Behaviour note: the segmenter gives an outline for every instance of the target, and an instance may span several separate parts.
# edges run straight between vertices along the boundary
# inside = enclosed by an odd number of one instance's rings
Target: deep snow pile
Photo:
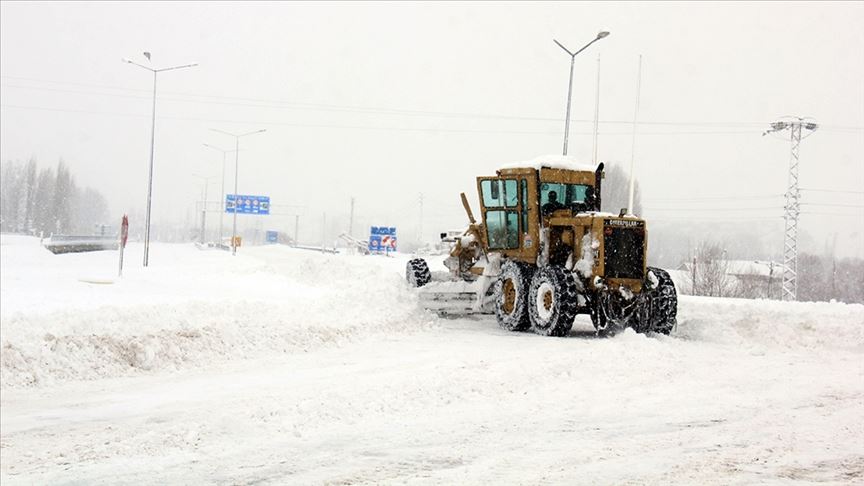
[[[864,352],[864,305],[820,302],[793,302],[684,296],[679,296],[678,328],[674,336],[687,340],[706,342],[758,349],[828,351],[846,350],[860,353]]]
[[[434,319],[416,306],[416,299],[406,288],[397,270],[403,261],[390,258],[385,262],[273,246],[242,249],[236,258],[222,251],[201,251],[190,245],[155,244],[151,248],[151,268],[141,269],[141,246],[127,248],[127,268],[122,279],[115,279],[117,251],[54,255],[39,246],[37,238],[2,236],[1,306],[0,311],[0,381],[3,387],[38,385],[69,379],[92,379],[138,373],[144,370],[168,370],[232,359],[243,359],[275,353],[296,352],[385,332],[410,332],[428,326]]]

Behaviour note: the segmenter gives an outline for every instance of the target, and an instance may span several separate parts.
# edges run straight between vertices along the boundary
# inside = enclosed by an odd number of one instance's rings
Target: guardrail
[[[117,237],[93,236],[59,235],[53,235],[42,242],[43,246],[54,254],[72,253],[83,252],[96,251],[115,250],[119,249],[119,241]]]

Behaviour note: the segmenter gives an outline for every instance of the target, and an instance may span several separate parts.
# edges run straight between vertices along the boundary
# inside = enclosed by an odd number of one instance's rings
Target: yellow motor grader
[[[531,330],[542,335],[562,336],[570,332],[576,314],[589,314],[599,335],[610,335],[628,326],[639,332],[670,333],[676,324],[677,298],[675,286],[666,271],[646,266],[647,244],[645,221],[622,210],[619,215],[600,212],[603,163],[595,168],[539,159],[533,163],[502,168],[493,176],[477,177],[481,222],[476,221],[464,193],[460,195],[471,225],[461,236],[446,238],[453,245],[450,255],[443,261],[449,272],[431,272],[425,259],[414,258],[406,266],[406,277],[410,285],[418,287],[425,307],[444,313],[494,312],[501,327],[513,331]]]

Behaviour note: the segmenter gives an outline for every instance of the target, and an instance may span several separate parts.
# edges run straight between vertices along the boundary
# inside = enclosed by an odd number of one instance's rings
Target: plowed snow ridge
[[[20,238],[3,246],[3,313],[0,322],[2,345],[0,349],[0,379],[3,387],[44,385],[70,379],[86,380],[195,366],[223,360],[257,358],[273,353],[289,353],[361,339],[375,334],[415,332],[433,325],[435,318],[417,306],[415,296],[405,287],[398,273],[369,259],[334,256],[277,247],[256,249],[259,257],[242,256],[233,259],[223,252],[202,252],[188,245],[165,245],[179,267],[170,272],[157,268],[152,271],[133,270],[112,286],[86,284],[74,275],[91,275],[98,266],[110,267],[116,252],[55,256],[35,246],[33,241]],[[29,309],[6,301],[35,288],[40,286],[44,305]],[[67,279],[61,266],[53,273],[51,267],[70,263],[78,269]],[[38,266],[50,270],[37,276],[20,271]],[[103,292],[94,299],[88,292]],[[87,298],[75,298],[83,292]]]
[[[127,257],[128,267],[125,277],[111,285],[93,285],[81,281],[94,276],[111,277],[117,252],[54,256],[40,247],[34,238],[2,236],[2,312],[0,316],[0,381],[3,387],[42,386],[66,380],[86,380],[195,367],[226,360],[257,358],[271,354],[293,353],[389,333],[407,333],[434,327],[442,322],[418,307],[416,296],[404,285],[401,273],[406,258],[394,258],[327,255],[281,247],[248,248],[234,259],[224,252],[200,251],[189,245],[155,245],[151,251],[153,266],[146,270],[137,267],[140,248],[132,246]],[[794,303],[682,297],[679,309],[679,328],[672,338],[657,341],[667,347],[687,340],[744,347],[823,351],[864,351],[864,306],[822,303]],[[626,335],[618,338],[647,345],[644,337]],[[482,322],[495,333],[494,321]]]

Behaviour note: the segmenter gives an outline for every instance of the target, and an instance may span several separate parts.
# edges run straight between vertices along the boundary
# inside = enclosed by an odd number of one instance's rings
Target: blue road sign
[[[226,213],[235,213],[235,207],[238,214],[246,214],[269,215],[270,207],[270,200],[269,196],[240,195],[226,194]]]
[[[377,252],[382,251],[381,244],[381,237],[378,235],[371,235],[369,241],[368,248],[370,252]]]
[[[266,235],[266,242],[272,244],[278,243],[278,231],[267,230]]]
[[[396,227],[382,227],[372,226],[370,231],[371,235],[389,235],[396,236]]]
[[[385,252],[396,251],[397,247],[396,227],[378,227],[374,226],[370,228],[370,235],[368,248],[370,252]]]

